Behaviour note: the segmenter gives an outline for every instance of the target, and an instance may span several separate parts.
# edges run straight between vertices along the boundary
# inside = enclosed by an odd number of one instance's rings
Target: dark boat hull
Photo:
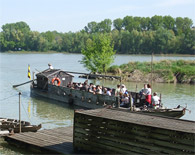
[[[117,97],[113,96],[104,95],[98,94],[93,94],[89,92],[72,89],[65,87],[60,87],[52,85],[48,85],[48,90],[43,90],[32,87],[31,88],[31,96],[38,96],[66,103],[67,104],[72,104],[81,107],[89,109],[91,109],[103,108],[107,105],[113,105],[117,103]]]
[[[17,133],[19,132],[19,121],[17,120],[12,119],[0,118],[0,129],[3,130],[9,130],[10,132],[14,131],[12,132]],[[37,127],[37,125],[31,125],[29,122],[21,121],[21,132],[35,132],[42,128],[42,126],[40,123]]]
[[[151,114],[154,115],[165,116],[169,117],[178,118],[183,117],[181,116],[185,115],[185,109],[157,109],[159,110],[155,109],[157,110],[153,109],[155,110],[142,111],[141,113]]]
[[[118,97],[99,94],[93,94],[89,92],[78,90],[72,89],[65,87],[60,87],[48,84],[48,90],[37,89],[36,87],[31,86],[31,96],[40,96],[45,98],[54,100],[66,103],[67,104],[72,104],[83,108],[92,109],[103,108],[109,106],[116,109],[118,108]],[[178,118],[182,117],[185,113],[185,110],[177,109],[153,109],[149,110],[141,111],[136,111],[143,113],[169,117]],[[130,110],[125,108],[124,112],[125,111],[130,111]]]

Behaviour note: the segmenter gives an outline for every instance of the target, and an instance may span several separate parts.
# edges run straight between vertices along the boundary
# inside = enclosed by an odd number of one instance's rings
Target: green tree
[[[25,45],[26,37],[29,35],[30,31],[30,27],[24,22],[18,22],[16,23],[6,24],[2,26],[3,33],[2,31],[2,34],[5,41],[6,39],[6,44],[7,50],[26,50],[27,48],[26,43]]]
[[[121,31],[123,26],[123,20],[120,18],[118,18],[114,20],[113,23],[114,28],[118,30],[119,31]]]
[[[99,23],[98,24],[98,28],[99,32],[108,33],[112,32],[111,31],[112,21],[110,19],[106,19],[104,20]]]
[[[91,21],[93,22],[88,23],[88,25],[84,27],[85,31],[88,33],[94,33],[98,31],[97,25],[98,25],[95,21]]]
[[[152,17],[150,21],[151,27],[151,29],[155,31],[158,30],[158,29],[163,27],[163,17],[162,16],[158,16],[156,15]]]
[[[140,24],[141,30],[144,31],[150,30],[150,18],[148,17],[145,18],[144,16],[142,19],[141,17]]]
[[[90,71],[94,73],[96,72],[101,73],[105,73],[111,64],[114,60],[114,56],[115,52],[113,49],[114,46],[113,45],[111,42],[111,37],[108,35],[102,34],[98,34],[100,35],[94,35],[92,39],[88,39],[86,45],[85,49],[82,50],[82,54],[84,55],[80,63],[84,65],[85,68]]]
[[[175,22],[174,18],[173,18],[170,16],[164,16],[163,19],[163,26],[165,29],[174,30]]]

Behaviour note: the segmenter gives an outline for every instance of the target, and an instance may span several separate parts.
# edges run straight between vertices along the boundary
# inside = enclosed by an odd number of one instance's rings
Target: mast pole
[[[20,99],[21,95],[21,92],[19,92],[19,133],[21,133],[21,97]]]
[[[151,60],[151,88],[153,88],[153,53],[152,51]]]

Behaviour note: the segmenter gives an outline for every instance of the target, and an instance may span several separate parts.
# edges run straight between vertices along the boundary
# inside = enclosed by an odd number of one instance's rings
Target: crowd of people
[[[103,87],[99,85],[95,85],[92,83],[88,84],[88,80],[87,80],[83,83],[70,83],[66,86],[72,89],[80,90],[89,92],[95,94],[102,94],[107,95],[109,96],[114,95],[119,97],[120,107],[123,107],[128,108],[130,105],[130,100],[132,104],[133,103],[133,99],[127,89],[125,85],[123,83],[122,85],[118,84],[113,94],[113,90],[110,88]],[[149,84],[144,84],[144,86],[139,93],[140,97],[140,101],[141,105],[142,106],[146,105],[147,107],[151,108],[155,106],[158,106],[160,101],[160,98],[158,97],[156,92],[153,93],[153,97],[152,94],[151,85]]]
[[[94,94],[102,94],[111,96],[112,94],[112,89],[100,86],[101,85],[97,85],[97,86],[92,83],[88,84],[88,80],[87,80],[83,83],[75,83],[77,82],[73,83],[69,83],[67,86],[67,87],[78,90],[87,91]]]

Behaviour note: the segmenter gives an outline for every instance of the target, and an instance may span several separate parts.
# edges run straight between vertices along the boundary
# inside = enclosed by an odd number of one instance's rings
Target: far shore
[[[4,53],[17,54],[56,54],[54,53],[58,54],[56,53],[69,54],[82,54],[80,53],[73,53],[64,51],[60,52],[54,51],[41,51],[43,52],[39,51],[6,51],[4,52],[0,52],[0,53]],[[185,54],[154,54],[154,56],[164,56],[168,57],[175,56],[179,56],[190,57],[188,56],[192,57],[195,57],[195,55]],[[142,56],[146,55],[147,56],[152,54],[130,54],[116,53],[116,55],[142,55]]]

